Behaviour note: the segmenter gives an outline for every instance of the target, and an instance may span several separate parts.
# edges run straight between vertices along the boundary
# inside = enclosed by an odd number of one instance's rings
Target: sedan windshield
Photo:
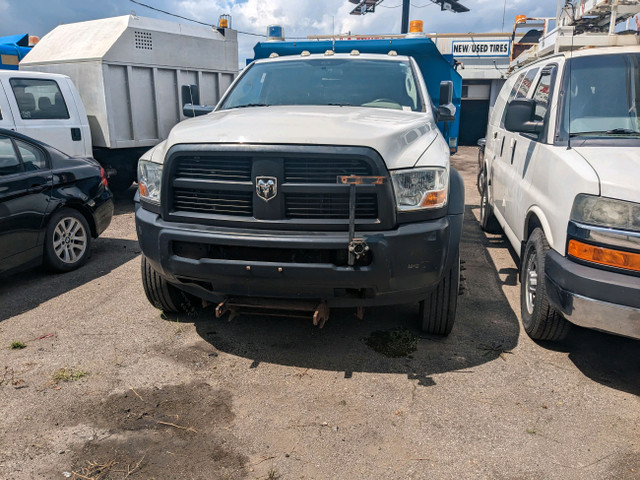
[[[570,93],[564,95],[564,103],[559,137],[566,141],[567,136],[576,137],[640,137],[640,123],[638,113],[640,105],[640,54],[624,54],[598,55],[573,58],[565,70],[568,74],[564,78],[563,91]]]
[[[406,61],[332,58],[334,59],[306,59],[257,63],[252,66],[244,73],[225,100],[221,109],[261,106],[284,105],[319,105],[352,106],[387,108],[409,111],[422,111],[422,103],[417,90],[416,81],[410,63]]]

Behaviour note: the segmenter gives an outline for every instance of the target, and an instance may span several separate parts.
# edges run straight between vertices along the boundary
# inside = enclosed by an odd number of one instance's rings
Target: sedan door
[[[0,273],[18,266],[40,260],[42,256],[42,234],[44,219],[49,204],[52,186],[52,175],[46,153],[36,146],[26,142],[6,136],[0,136]]]

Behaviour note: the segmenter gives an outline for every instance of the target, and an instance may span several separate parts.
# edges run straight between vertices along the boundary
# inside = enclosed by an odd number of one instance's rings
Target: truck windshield
[[[565,71],[563,90],[565,94],[558,138],[565,141],[568,136],[575,137],[640,137],[640,129],[639,113],[640,101],[640,53],[597,55],[570,59]]]
[[[283,105],[319,105],[352,106],[386,108],[410,111],[422,111],[422,104],[414,74],[409,62],[403,61],[335,58],[331,59],[306,59],[256,63],[243,75],[222,104],[221,110],[244,107]]]

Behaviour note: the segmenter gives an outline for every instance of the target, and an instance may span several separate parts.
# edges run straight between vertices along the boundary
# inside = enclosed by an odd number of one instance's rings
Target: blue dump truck
[[[263,42],[258,42],[254,47],[255,59],[267,58],[274,53],[280,56],[297,55],[304,51],[314,54],[323,53],[330,49],[337,53],[349,53],[354,50],[363,53],[378,53],[386,54],[390,51],[394,51],[399,55],[404,55],[413,57],[417,63],[424,78],[434,109],[438,106],[441,81],[453,81],[453,98],[452,102],[456,108],[455,120],[450,122],[439,122],[438,126],[447,142],[452,153],[456,153],[458,148],[462,86],[462,78],[453,66],[453,58],[447,58],[441,54],[432,40],[420,34],[413,36],[408,35],[403,39],[393,35],[386,38],[380,36],[360,38],[350,37],[346,39],[337,36],[335,40],[310,40],[300,41],[270,40]],[[366,79],[363,79],[362,89],[367,89]],[[271,38],[282,38],[279,33],[275,33]]]
[[[29,35],[27,34],[22,34],[18,35],[0,37],[0,69],[18,70],[18,64],[31,49]]]

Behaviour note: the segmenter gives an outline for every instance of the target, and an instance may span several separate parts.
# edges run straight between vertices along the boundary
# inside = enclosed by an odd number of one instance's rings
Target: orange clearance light
[[[640,271],[640,254],[589,245],[572,239],[569,241],[568,250],[568,254],[575,258],[603,265],[636,271]]]
[[[409,33],[422,33],[423,31],[423,21],[419,20],[414,20],[410,22],[409,31]]]
[[[445,203],[447,196],[447,190],[436,191],[430,192],[423,198],[420,204],[421,207],[427,207],[440,205]]]
[[[140,194],[141,196],[148,197],[148,191],[146,185],[142,182],[139,183],[139,188]]]
[[[515,19],[515,23],[517,24],[521,23],[525,23],[527,19],[527,16],[525,15],[517,15]]]
[[[228,20],[223,18],[219,20],[219,27],[222,28],[228,28]]]
[[[30,35],[28,37],[28,45],[31,46],[35,46],[39,41],[40,40],[38,36]]]

